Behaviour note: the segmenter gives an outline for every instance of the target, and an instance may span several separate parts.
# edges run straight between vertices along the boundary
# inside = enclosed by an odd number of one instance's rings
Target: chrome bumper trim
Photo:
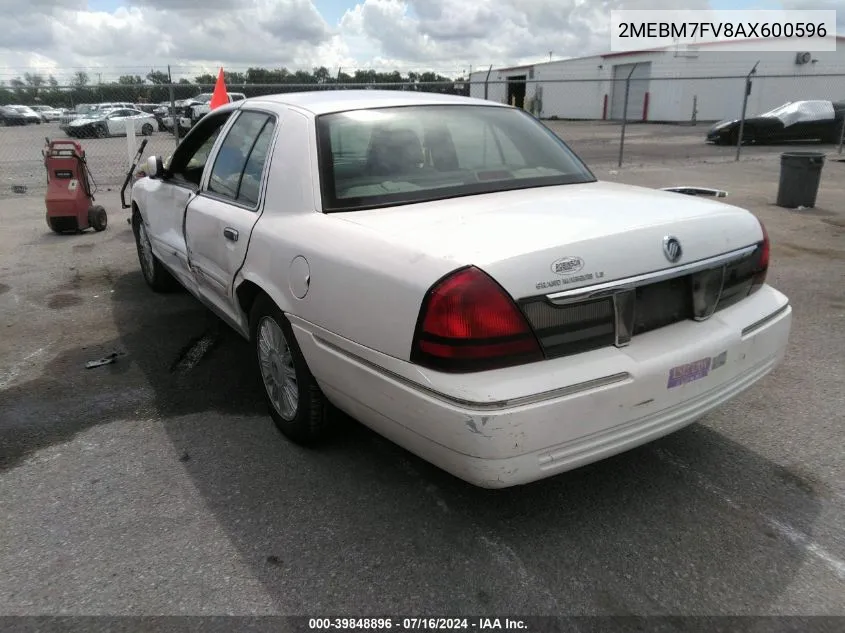
[[[742,329],[741,335],[743,338],[761,328],[778,317],[790,308],[791,304],[787,303],[776,311]]]
[[[634,289],[640,286],[679,277],[710,268],[727,265],[733,261],[749,256],[757,248],[757,244],[717,256],[679,266],[612,281],[546,295],[546,299],[556,305],[562,305],[611,296],[616,293]]]

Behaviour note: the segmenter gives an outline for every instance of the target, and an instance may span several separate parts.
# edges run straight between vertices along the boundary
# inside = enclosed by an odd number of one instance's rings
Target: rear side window
[[[241,181],[237,200],[248,206],[256,206],[258,202],[262,175],[266,163],[274,129],[274,119],[269,119],[262,129],[246,163]]]
[[[246,111],[241,113],[228,132],[214,161],[208,184],[208,191],[218,195],[251,207],[257,205],[261,179],[274,129],[274,119],[269,115],[257,112]]]

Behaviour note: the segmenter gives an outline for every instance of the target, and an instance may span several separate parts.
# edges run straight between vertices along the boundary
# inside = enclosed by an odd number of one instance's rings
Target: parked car
[[[764,113],[746,119],[743,128],[743,143],[769,143],[789,141],[820,141],[826,143],[839,143],[845,118],[845,102],[834,102],[826,100],[808,100],[787,103]],[[736,145],[739,137],[740,119],[718,122],[707,131],[706,141],[717,144]]]
[[[62,114],[62,110],[46,105],[34,105],[29,107],[40,116],[43,122],[50,122],[58,120]]]
[[[157,114],[161,117],[162,122],[166,130],[175,134],[174,129],[175,124],[179,124],[180,137],[184,137],[190,129],[181,125],[182,118],[188,105],[193,103],[192,99],[176,100],[174,104],[175,108],[175,118],[174,111],[169,103],[162,104]]]
[[[8,107],[16,111],[22,115],[24,119],[27,124],[31,123],[40,124],[42,123],[42,117],[36,112],[27,106],[19,105],[10,105]]]
[[[479,99],[411,91],[317,91],[259,97],[223,106],[206,115],[179,144],[167,166],[160,157],[151,157],[131,193],[132,220],[141,270],[148,286],[160,292],[181,284],[250,342],[270,414],[282,434],[307,445],[329,437],[338,408],[415,454],[476,485],[493,488],[526,483],[605,458],[680,429],[757,383],[784,358],[793,314],[788,298],[766,283],[771,243],[764,227],[750,212],[715,200],[600,181],[563,141],[522,109]]]
[[[182,107],[182,114],[179,121],[180,127],[185,133],[189,130],[206,114],[210,111],[210,102],[214,93],[203,93],[185,102]],[[228,92],[227,94],[229,103],[246,99],[245,93]]]
[[[95,111],[83,117],[76,119],[63,128],[68,136],[83,138],[100,138],[112,136],[126,136],[129,124],[134,126],[135,134],[151,136],[158,125],[154,116],[136,109],[122,108],[114,108],[107,110]]]
[[[96,104],[78,104],[73,111],[63,114],[60,118],[60,127],[64,130],[69,123],[79,118],[88,117],[94,114],[101,113],[107,110],[111,110],[119,108],[135,109],[135,105],[128,102],[105,102]]]
[[[21,125],[27,125],[27,120],[25,115],[9,106],[0,106],[0,123],[4,126]]]
[[[77,118],[88,115],[95,110],[95,104],[78,104],[71,110],[65,111],[59,118],[60,127],[63,129],[69,123]]]
[[[140,103],[135,106],[136,109],[153,115],[156,121],[156,129],[160,132],[164,132],[168,130],[164,125],[164,117],[167,116],[167,110],[162,108],[161,104],[157,103]]]

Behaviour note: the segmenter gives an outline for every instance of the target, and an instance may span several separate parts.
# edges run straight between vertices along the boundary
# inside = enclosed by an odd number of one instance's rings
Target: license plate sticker
[[[672,368],[669,373],[667,389],[671,389],[703,378],[709,375],[711,369],[712,359],[710,356],[699,360]]]
[[[714,371],[719,368],[726,364],[727,360],[727,351],[724,351],[715,357],[713,359],[711,367],[711,371]]]

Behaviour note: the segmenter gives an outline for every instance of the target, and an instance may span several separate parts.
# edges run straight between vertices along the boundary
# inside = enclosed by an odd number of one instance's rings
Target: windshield
[[[317,118],[317,127],[324,212],[350,211],[522,188],[592,182],[596,178],[573,152],[551,131],[522,110],[494,106],[456,105],[429,105],[368,109],[323,115]]]
[[[792,102],[787,102],[787,103],[777,107],[761,114],[758,116],[765,117],[776,117],[790,110],[790,106],[792,106]]]
[[[799,122],[827,121],[835,118],[835,114],[832,102],[825,100],[805,100],[807,101],[789,102],[760,115],[762,117],[777,118],[787,127]]]

